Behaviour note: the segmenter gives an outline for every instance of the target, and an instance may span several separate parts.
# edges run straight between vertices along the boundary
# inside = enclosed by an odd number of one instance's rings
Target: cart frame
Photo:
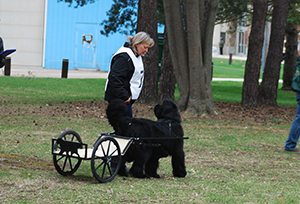
[[[60,134],[58,138],[52,138],[52,152],[54,165],[58,173],[64,176],[68,176],[74,174],[80,166],[82,160],[91,160],[91,166],[92,172],[95,178],[101,183],[109,182],[114,179],[120,169],[122,156],[126,153],[131,144],[138,142],[143,145],[143,140],[153,140],[188,139],[188,137],[179,138],[175,137],[174,138],[166,137],[158,138],[132,137],[128,137],[117,135],[113,133],[101,133],[98,137],[92,148],[88,148],[87,144],[82,142],[80,135],[74,130],[67,130]],[[158,143],[153,145],[159,145]]]

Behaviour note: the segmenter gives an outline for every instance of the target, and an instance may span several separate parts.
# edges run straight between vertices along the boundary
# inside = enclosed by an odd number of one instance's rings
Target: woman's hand
[[[126,103],[130,103],[131,99],[129,98],[124,102]]]

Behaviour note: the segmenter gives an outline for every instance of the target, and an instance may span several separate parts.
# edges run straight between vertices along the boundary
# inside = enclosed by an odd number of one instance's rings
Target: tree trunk
[[[259,85],[260,65],[261,67],[262,50],[264,39],[264,29],[266,20],[268,5],[268,0],[254,0],[253,3],[254,8],[253,13],[253,17],[250,36],[249,37],[249,48],[248,53],[245,70],[241,105],[247,107],[257,107],[257,100]]]
[[[236,52],[235,51],[237,43],[237,27],[238,25],[236,20],[232,21],[231,21],[228,23],[229,29],[227,32],[227,40],[226,40],[229,54],[232,53],[232,54]]]
[[[271,34],[270,39],[270,43],[266,62],[266,66],[264,71],[263,78],[262,82],[259,88],[258,101],[257,99],[258,104],[277,105],[277,99],[278,83],[281,65],[282,54],[284,37],[288,12],[289,0],[274,0],[274,8],[272,16]]]
[[[202,98],[206,99],[205,84],[205,75],[202,54],[201,34],[200,31],[200,15],[199,8],[201,8],[198,0],[188,0],[185,6],[187,11],[186,13],[187,29],[188,49],[189,57],[188,55],[189,69],[189,81],[190,91],[188,105],[187,110],[190,112],[197,112],[199,108],[203,106],[200,102]]]
[[[186,34],[183,24],[180,0],[163,0],[164,12],[168,38],[169,47],[175,76],[177,83],[180,96],[178,104],[180,110],[185,110],[186,108],[189,95],[189,87],[188,80],[189,82],[188,60],[188,56]]]
[[[189,59],[189,76],[190,92],[188,104],[187,108],[187,112],[198,115],[208,115],[217,113],[215,107],[212,97],[211,88],[211,65],[212,59],[211,52],[213,31],[214,27],[215,13],[218,5],[218,1],[212,1],[209,3],[206,1],[191,0],[186,2],[186,13],[187,31]]]
[[[179,89],[180,95],[179,106],[181,110],[186,110],[186,112],[198,115],[215,114],[216,112],[215,106],[212,98],[211,87],[211,74],[212,52],[212,40],[214,25],[218,4],[218,0],[213,0],[209,1],[205,0],[193,0],[183,1],[182,7],[179,0],[163,0],[164,5],[165,17],[168,34],[171,57],[173,63],[175,75]],[[181,18],[186,16],[186,18]]]
[[[285,56],[284,61],[285,59],[283,78],[283,85],[282,89],[285,90],[291,90],[292,81],[294,74],[295,70],[295,66],[297,62],[297,50],[298,36],[297,25],[289,24],[287,24],[286,31],[286,49]]]
[[[139,3],[138,26],[137,32],[142,31],[146,32],[155,40],[155,45],[151,48],[149,48],[149,52],[143,57],[145,76],[143,88],[141,94],[139,98],[139,102],[146,103],[158,103],[158,76],[159,64],[158,51],[159,53],[158,44],[157,21],[157,0],[140,0]]]
[[[200,113],[216,114],[217,112],[215,105],[213,101],[212,93],[211,89],[212,69],[212,50],[213,36],[217,11],[219,3],[219,0],[213,0],[209,1],[205,0],[205,6],[206,10],[204,14],[206,17],[203,16],[202,18],[205,19],[205,23],[201,24],[201,33],[205,33],[201,35],[201,39],[203,46],[203,50],[202,54],[203,58],[205,75],[205,89],[207,98],[205,98],[206,103],[205,105],[206,109],[205,112]]]
[[[159,98],[162,102],[165,99],[170,99],[174,100],[175,84],[175,78],[173,70],[173,67],[170,54],[167,35],[167,30],[165,27],[164,36],[164,40],[162,57],[161,64],[161,72],[160,83],[158,92],[159,96]]]

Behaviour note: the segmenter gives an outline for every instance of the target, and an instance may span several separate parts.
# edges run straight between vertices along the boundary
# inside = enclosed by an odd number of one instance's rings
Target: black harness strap
[[[173,132],[173,130],[172,130],[172,121],[168,119],[166,119],[166,122],[168,122],[169,123],[169,134],[171,138],[172,135],[176,138],[181,138],[179,137]],[[171,135],[171,134],[173,134]]]

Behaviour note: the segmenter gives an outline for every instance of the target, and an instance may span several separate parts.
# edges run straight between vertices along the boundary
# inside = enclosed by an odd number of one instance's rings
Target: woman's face
[[[144,56],[144,54],[148,52],[148,49],[150,45],[149,43],[144,43],[142,44],[137,44],[136,47],[138,55],[143,56]]]

